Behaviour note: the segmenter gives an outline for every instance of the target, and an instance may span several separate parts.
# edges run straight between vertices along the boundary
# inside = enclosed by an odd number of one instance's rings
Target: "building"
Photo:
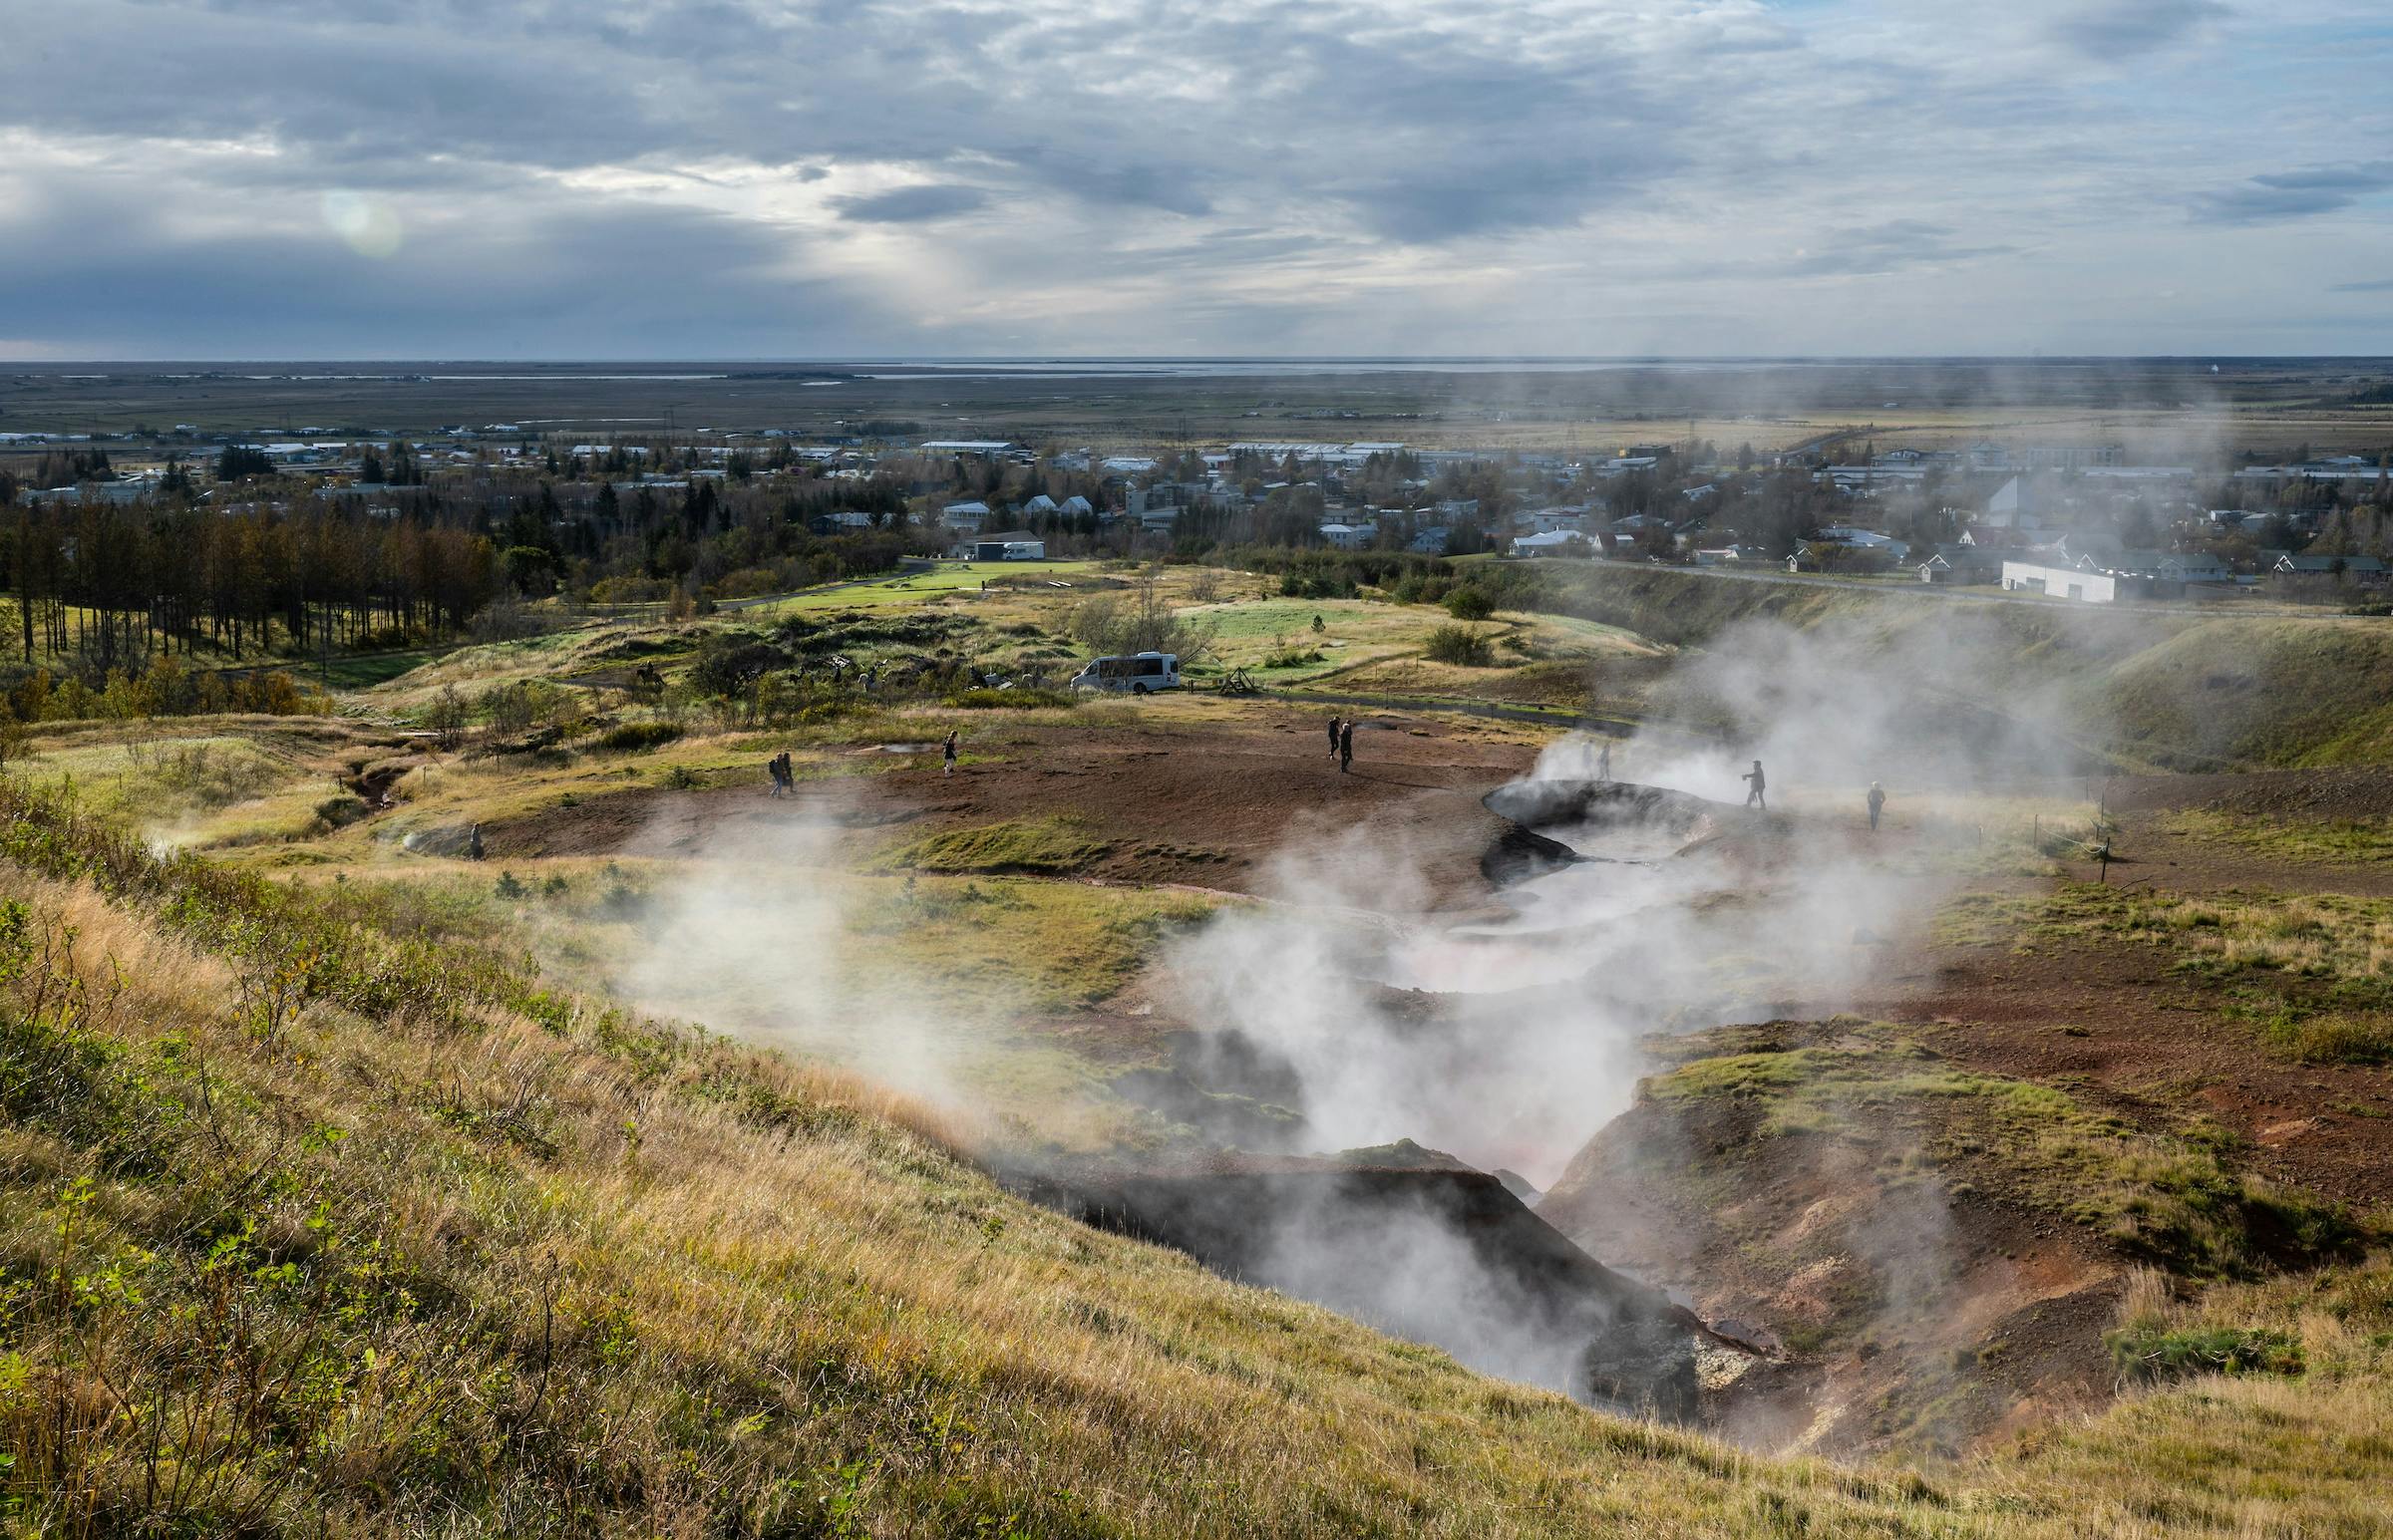
[[[2297,555],[2284,552],[2267,569],[2275,574],[2288,577],[2338,578],[2362,585],[2375,586],[2383,584],[2389,576],[2383,559],[2370,555]]]
[[[1973,584],[1993,581],[2001,575],[2002,560],[1996,552],[1966,543],[1938,544],[1926,559],[1917,564],[1919,580],[1932,584]]]
[[[984,501],[970,500],[947,504],[941,511],[942,522],[951,528],[968,533],[977,531],[990,515],[991,510]]]
[[[924,441],[917,448],[922,454],[968,456],[986,459],[1014,453],[1016,447],[1012,443],[1001,441]]]
[[[1355,550],[1368,548],[1376,538],[1378,530],[1375,523],[1350,524],[1330,521],[1319,526],[1319,532],[1325,541],[1336,549]]]
[[[1516,537],[1511,544],[1514,555],[1533,557],[1577,554],[1588,550],[1588,545],[1584,535],[1574,530],[1555,530]]]
[[[1045,541],[1028,530],[1013,530],[986,535],[970,542],[969,559],[984,561],[1045,560]]]
[[[2055,567],[2027,561],[2004,560],[2001,570],[2001,584],[2006,591],[2035,593],[2088,602],[2114,602],[2120,598],[2121,579],[2111,574],[2066,567]]]

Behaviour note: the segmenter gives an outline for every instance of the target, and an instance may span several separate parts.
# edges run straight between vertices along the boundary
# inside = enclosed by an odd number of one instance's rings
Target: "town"
[[[1569,452],[1445,444],[1252,440],[1086,443],[928,436],[909,423],[681,428],[568,436],[505,422],[407,432],[354,429],[0,432],[0,503],[31,512],[138,507],[444,526],[488,538],[505,582],[528,599],[560,594],[582,604],[735,601],[874,569],[898,556],[992,560],[1098,557],[1182,561],[1255,547],[1460,557],[1597,559],[1804,578],[1924,584],[1956,593],[2093,602],[2266,600],[2326,604],[2360,603],[2384,586],[2393,488],[2386,454],[2316,454],[2295,445],[2148,463],[2125,443],[2008,439],[1937,445],[1952,434],[1849,427],[1788,446],[1687,437]]]

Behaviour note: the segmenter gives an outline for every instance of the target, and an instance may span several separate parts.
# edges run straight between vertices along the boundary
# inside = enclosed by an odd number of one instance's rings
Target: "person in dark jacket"
[[[943,773],[950,776],[955,772],[958,757],[958,733],[952,729],[944,739],[942,748]]]
[[[1349,771],[1353,756],[1353,741],[1354,723],[1348,722],[1342,726],[1338,743],[1338,756],[1342,774]]]
[[[1328,722],[1329,753],[1333,759],[1338,755],[1341,738],[1341,719],[1334,715]]]
[[[1867,802],[1870,828],[1874,833],[1879,829],[1882,807],[1886,799],[1886,795],[1879,781],[1872,781],[1867,796]]]
[[[1752,807],[1758,806],[1766,812],[1766,782],[1762,763],[1757,759],[1752,764],[1752,770],[1740,777],[1751,785],[1745,806]]]

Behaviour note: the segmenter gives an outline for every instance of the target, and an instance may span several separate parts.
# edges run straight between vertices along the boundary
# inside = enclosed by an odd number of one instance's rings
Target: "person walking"
[[[955,772],[958,757],[958,733],[952,729],[944,739],[942,748],[943,773],[949,777]]]
[[[1752,770],[1740,777],[1751,785],[1745,806],[1759,807],[1766,812],[1766,782],[1762,763],[1758,760],[1752,761]]]
[[[1871,783],[1867,796],[1870,829],[1875,833],[1879,829],[1882,807],[1886,799],[1886,795],[1880,783],[1875,780]]]
[[[1338,755],[1341,738],[1341,719],[1334,714],[1328,723],[1329,754],[1333,759]]]
[[[481,822],[475,822],[471,828],[469,842],[469,855],[471,859],[479,861],[485,858],[486,851]]]
[[[1353,739],[1354,725],[1351,721],[1344,724],[1339,735],[1338,752],[1341,773],[1349,773],[1353,755]]]
[[[1611,744],[1607,741],[1600,746],[1596,766],[1596,778],[1600,781],[1608,781],[1612,778],[1611,766]]]

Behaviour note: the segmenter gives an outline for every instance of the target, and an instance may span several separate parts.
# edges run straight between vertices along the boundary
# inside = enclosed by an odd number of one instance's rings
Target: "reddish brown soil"
[[[1127,730],[1001,728],[1003,742],[983,750],[966,737],[967,762],[953,776],[942,774],[936,751],[894,758],[871,748],[853,752],[849,762],[875,765],[874,772],[803,781],[791,800],[768,797],[760,765],[757,784],[681,792],[633,788],[484,828],[491,858],[621,853],[668,856],[735,847],[742,834],[809,816],[860,829],[902,825],[907,836],[1020,819],[1072,819],[1110,848],[1085,874],[1108,880],[1255,891],[1269,888],[1269,861],[1277,851],[1362,830],[1373,841],[1399,842],[1419,855],[1438,902],[1468,901],[1485,893],[1477,861],[1505,825],[1478,804],[1484,792],[1529,768],[1534,752],[1429,720],[1382,714],[1363,719],[1350,774],[1328,757],[1324,714],[1265,706],[1237,725],[1194,731],[1164,721]]]
[[[1902,950],[1894,974],[1856,1005],[1865,1015],[1927,1025],[1932,1046],[1968,1067],[2045,1081],[2065,1080],[2082,1100],[2149,1128],[2174,1130],[2199,1113],[2249,1141],[2229,1156],[2236,1164],[2358,1205],[2383,1204],[2393,1192],[2393,1066],[2300,1065],[2263,1044],[2252,1025],[2223,1017],[2227,988],[2171,971],[2172,953],[2140,943],[2038,940],[2031,955],[2006,946],[1938,947],[1920,935]],[[2115,846],[2133,859],[2112,865],[2109,880],[2167,892],[2393,894],[2393,864],[2297,862],[2242,848],[2173,836],[2157,827],[2163,812],[2197,805],[2250,812],[2266,807],[2353,808],[2393,787],[2393,772],[2307,771],[2245,776],[2157,777],[2120,784],[2111,801],[2123,827]],[[2070,875],[2092,881],[2098,872],[2084,865]]]

